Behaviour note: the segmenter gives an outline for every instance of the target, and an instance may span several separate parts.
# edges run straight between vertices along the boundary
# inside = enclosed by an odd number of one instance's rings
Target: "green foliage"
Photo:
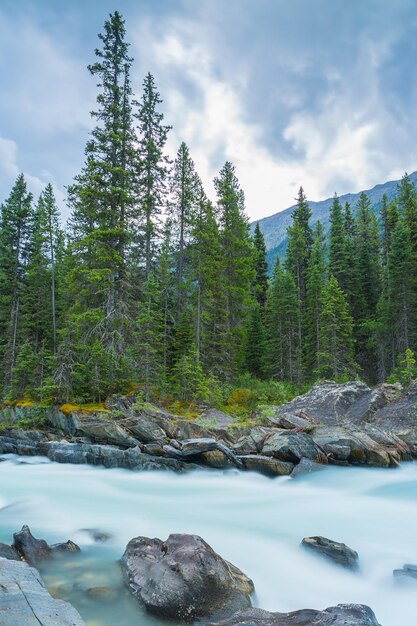
[[[398,362],[398,366],[388,378],[388,382],[392,383],[399,382],[406,388],[412,384],[417,377],[417,371],[415,354],[411,349],[407,349],[403,354],[399,356]]]

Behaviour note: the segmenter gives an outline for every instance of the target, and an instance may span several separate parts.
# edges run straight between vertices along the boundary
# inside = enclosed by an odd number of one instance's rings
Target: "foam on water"
[[[49,586],[53,588],[84,576],[92,586],[100,586],[104,580],[114,585],[121,584],[116,561],[120,558],[129,539],[138,535],[165,538],[172,532],[198,533],[225,558],[238,566],[254,580],[256,591],[256,604],[270,610],[287,611],[308,607],[320,609],[343,602],[356,602],[371,605],[382,626],[396,626],[410,622],[410,615],[417,615],[417,580],[401,585],[392,578],[392,570],[408,562],[417,563],[417,463],[406,464],[396,470],[348,468],[330,468],[299,480],[285,478],[269,479],[256,474],[218,471],[197,471],[183,476],[168,472],[130,472],[125,470],[47,463],[32,459],[30,466],[11,456],[0,464],[0,506],[13,505],[0,509],[0,541],[10,542],[11,533],[27,522],[36,536],[45,538],[51,543],[70,538],[82,545],[83,557],[67,564],[50,567],[45,574]],[[85,593],[71,598],[90,626],[132,626],[138,624],[150,626],[156,622],[123,596],[103,607],[103,602],[85,601]],[[313,556],[298,547],[303,536],[319,534],[346,543],[359,552],[362,566],[358,574],[351,573]],[[104,545],[93,545],[90,536],[80,529],[96,528],[112,535],[112,539]]]

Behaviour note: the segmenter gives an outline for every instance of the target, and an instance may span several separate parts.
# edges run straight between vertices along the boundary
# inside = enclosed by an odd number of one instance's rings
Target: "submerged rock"
[[[398,579],[401,578],[405,578],[417,580],[417,565],[411,564],[405,564],[402,569],[397,569],[393,571],[393,573],[394,577]]]
[[[66,602],[54,599],[50,596],[37,570],[22,562],[11,561],[0,558],[0,624],[7,626],[86,626],[76,609]]]
[[[165,617],[187,621],[197,618],[225,618],[235,611],[251,605],[250,596],[254,589],[252,581],[236,567],[223,559],[199,536],[183,534],[171,534],[166,541],[144,537],[137,537],[130,541],[121,560],[121,566],[125,582],[130,591],[146,608],[149,612]]]
[[[342,566],[348,569],[354,570],[358,569],[358,553],[343,543],[338,542],[319,536],[314,536],[312,537],[307,537],[303,539],[301,545],[305,548]]]
[[[291,474],[291,478],[298,478],[298,477],[325,469],[326,465],[324,465],[303,457],[300,461],[294,468]]]
[[[271,612],[257,608],[244,609],[234,614],[230,618],[212,623],[206,624],[206,626],[243,626],[243,624],[253,626],[380,626],[373,611],[365,605],[341,604],[334,607],[327,608],[323,611],[305,609],[288,613],[281,613]]]

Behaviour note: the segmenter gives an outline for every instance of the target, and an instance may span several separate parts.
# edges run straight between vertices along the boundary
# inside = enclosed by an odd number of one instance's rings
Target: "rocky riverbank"
[[[131,539],[119,563],[127,590],[147,612],[160,618],[183,623],[209,624],[213,626],[231,626],[247,622],[260,626],[380,626],[372,610],[367,606],[356,604],[342,604],[322,610],[303,609],[289,613],[273,613],[252,607],[252,597],[255,591],[253,581],[235,565],[225,560],[198,535],[172,534],[164,541],[141,536]],[[21,531],[14,533],[13,546],[0,545],[0,549],[9,548],[12,552],[4,557],[0,556],[0,625],[9,626],[85,626],[81,617],[69,603],[50,597],[39,573],[32,565],[40,566],[48,560],[79,553],[79,548],[71,541],[50,547],[45,540],[34,538],[28,527],[24,526]],[[340,564],[347,565],[338,557],[351,549],[341,544],[320,538],[326,542],[324,556],[333,559],[335,550]],[[112,598],[112,589],[108,588],[103,598],[107,601]],[[96,587],[86,591],[98,593],[103,595],[103,588]]]
[[[169,469],[182,472],[200,466],[256,471],[269,476],[299,474],[328,464],[396,467],[400,462],[417,458],[417,382],[403,394],[398,385],[382,385],[372,389],[359,381],[340,384],[329,382],[315,384],[309,392],[280,407],[265,406],[254,414],[250,424],[243,427],[232,418],[218,411],[208,411],[196,420],[187,420],[151,405],[137,406],[133,397],[111,397],[106,403],[106,410],[90,413],[76,410],[65,412],[53,407],[44,409],[42,428],[28,429],[30,407],[8,407],[0,412],[0,421],[3,425],[0,437],[0,454],[43,455],[57,462],[100,465],[138,470],[149,469]],[[26,423],[25,430],[19,426]]]

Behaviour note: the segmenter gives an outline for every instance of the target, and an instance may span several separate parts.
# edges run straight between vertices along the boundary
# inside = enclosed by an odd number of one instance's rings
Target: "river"
[[[0,464],[0,541],[10,543],[12,533],[27,522],[35,536],[46,539],[50,543],[71,539],[82,547],[82,555],[47,566],[43,574],[51,593],[70,599],[90,626],[155,626],[160,622],[147,615],[121,591],[117,597],[99,601],[86,595],[85,587],[121,585],[117,562],[130,538],[141,535],[165,539],[171,532],[200,534],[219,554],[239,567],[254,580],[256,592],[255,604],[266,609],[284,612],[307,607],[321,609],[340,603],[363,603],[371,606],[383,626],[396,626],[413,623],[417,614],[417,580],[401,582],[393,580],[392,570],[406,563],[417,563],[417,463],[405,464],[395,470],[332,467],[296,480],[286,477],[271,479],[252,473],[200,470],[183,475],[167,472],[141,472],[51,463],[45,459],[8,456]],[[308,553],[298,546],[306,535],[322,535],[348,544],[360,553],[360,573],[346,571]],[[88,532],[81,529],[97,529],[112,536],[106,543],[95,543]]]

